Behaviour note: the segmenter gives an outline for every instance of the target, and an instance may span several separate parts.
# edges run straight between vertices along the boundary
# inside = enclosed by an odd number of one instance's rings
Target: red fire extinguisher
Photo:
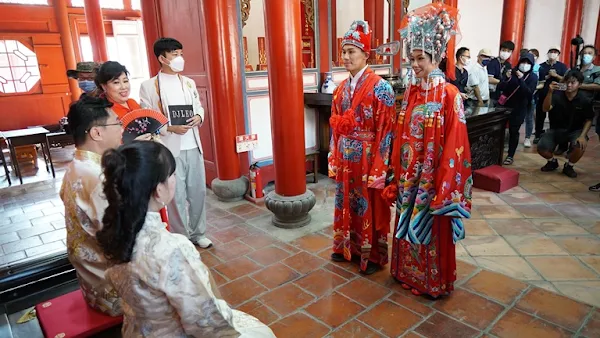
[[[255,163],[250,166],[249,171],[250,169],[249,175],[250,177],[251,195],[254,198],[260,198],[264,197],[262,179],[260,173],[260,168],[257,163]]]

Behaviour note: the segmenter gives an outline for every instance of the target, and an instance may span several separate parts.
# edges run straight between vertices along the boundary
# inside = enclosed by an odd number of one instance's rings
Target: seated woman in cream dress
[[[195,247],[184,236],[167,232],[158,211],[173,198],[175,190],[175,160],[168,149],[160,143],[134,141],[115,150],[108,150],[101,159],[105,177],[104,190],[108,203],[103,220],[103,229],[97,233],[97,239],[106,256],[114,265],[106,271],[106,277],[121,297],[124,316],[123,337],[276,337],[270,329],[252,316],[230,308],[226,302],[216,296],[210,281],[210,270],[203,264]]]

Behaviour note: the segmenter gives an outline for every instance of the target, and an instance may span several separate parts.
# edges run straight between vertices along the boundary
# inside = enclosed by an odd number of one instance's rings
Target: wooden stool
[[[306,162],[308,162],[312,161],[313,163],[313,169],[312,173],[311,173],[306,176],[311,176],[312,174],[313,179],[313,183],[317,183],[318,181],[318,162],[319,154],[318,150],[314,150],[306,153]]]

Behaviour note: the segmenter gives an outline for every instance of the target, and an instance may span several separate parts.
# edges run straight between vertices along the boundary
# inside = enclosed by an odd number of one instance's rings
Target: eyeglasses
[[[119,119],[116,123],[102,124],[95,125],[91,127],[87,130],[86,131],[87,134],[92,128],[96,127],[100,127],[117,126],[123,126],[123,122],[120,120]]]

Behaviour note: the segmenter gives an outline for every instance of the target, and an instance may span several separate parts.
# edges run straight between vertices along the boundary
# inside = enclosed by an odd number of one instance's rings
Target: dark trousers
[[[519,143],[519,131],[524,121],[527,112],[528,106],[525,102],[522,104],[514,107],[509,118],[509,140],[508,157],[514,157],[517,148]]]
[[[538,138],[543,134],[544,130],[544,124],[547,114],[548,113],[543,111],[543,101],[541,101],[536,105],[535,124],[535,137]]]

